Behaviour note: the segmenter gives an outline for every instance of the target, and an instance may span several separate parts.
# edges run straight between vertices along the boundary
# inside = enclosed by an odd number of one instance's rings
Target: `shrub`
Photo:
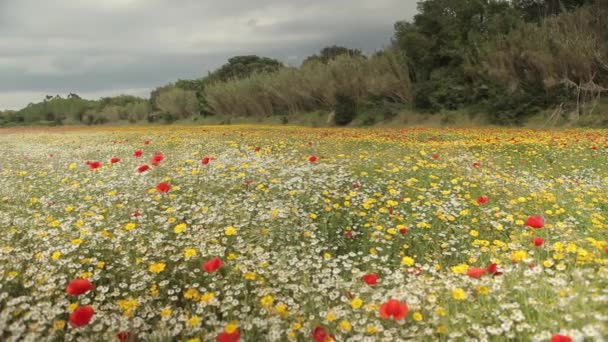
[[[336,96],[335,117],[335,121],[336,125],[343,126],[348,124],[356,117],[357,111],[357,106],[356,102],[352,96],[345,94],[339,94]]]

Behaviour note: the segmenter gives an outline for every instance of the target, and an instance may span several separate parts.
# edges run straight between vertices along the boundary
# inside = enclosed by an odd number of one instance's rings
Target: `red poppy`
[[[543,245],[545,240],[541,237],[535,237],[533,240],[534,245],[538,247],[542,246]]]
[[[210,160],[211,160],[210,157],[206,157],[202,158],[202,164],[205,165],[209,164]]]
[[[402,234],[406,234],[408,231],[409,230],[405,227],[401,228],[400,227],[399,232]]]
[[[88,324],[95,313],[95,311],[92,307],[87,305],[88,306],[83,306],[79,307],[70,314],[69,319],[70,323],[75,327],[79,327],[84,326]]]
[[[486,273],[486,269],[479,267],[472,267],[467,271],[467,275],[472,278],[479,278],[485,274]]]
[[[70,282],[66,288],[66,291],[68,295],[72,295],[73,296],[83,294],[93,289],[94,289],[94,287],[92,283],[87,279],[83,279],[79,278],[80,279],[75,279]]]
[[[564,335],[556,334],[558,335],[554,335],[551,339],[550,342],[572,342],[572,338],[568,336]]]
[[[211,273],[216,271],[220,268],[221,268],[223,264],[222,260],[218,257],[214,257],[203,264],[203,270],[208,273]]]
[[[480,205],[484,205],[488,203],[489,202],[489,198],[486,196],[480,196],[477,200],[477,204]]]
[[[256,152],[259,152],[261,149],[261,147],[257,147],[253,150]]]
[[[352,184],[352,186],[353,188],[357,188],[361,187],[361,184],[358,182],[356,182]]]
[[[136,170],[140,173],[142,173],[150,169],[151,168],[147,165],[143,165],[141,166]]]
[[[311,155],[310,157],[309,155],[308,161],[312,163],[316,162],[318,159],[319,158],[315,155]]]
[[[121,159],[116,157],[112,157],[114,158],[111,158],[110,162],[113,164],[117,163],[121,161]]]
[[[363,276],[362,279],[365,283],[371,286],[373,286],[377,285],[378,275],[375,273],[368,273]]]
[[[124,331],[117,333],[116,338],[121,342],[126,342],[130,340],[131,336],[132,335],[128,332]]]
[[[493,275],[500,275],[504,273],[498,271],[498,269],[497,264],[493,263],[494,264],[490,264],[487,269],[488,273],[492,274]]]
[[[145,140],[144,143],[144,145],[148,145],[152,142],[149,140]]]
[[[608,254],[608,247],[605,247],[604,251]]]
[[[143,151],[142,150],[138,150],[134,152],[133,156],[137,157],[141,157],[143,155]]]
[[[136,212],[132,212],[131,215],[134,217],[140,217],[142,214],[138,211],[134,211]]]
[[[527,218],[525,222],[525,226],[528,226],[532,228],[539,229],[543,227],[544,227],[544,218],[541,216],[531,216]]]
[[[436,153],[432,155],[432,158],[435,159],[439,159],[440,155],[437,153]]]
[[[327,342],[332,341],[334,340],[334,336],[329,334],[325,328],[321,326],[316,326],[313,331],[312,335],[313,339],[317,342]]]
[[[101,167],[101,163],[98,161],[92,161],[87,162],[88,165],[90,170],[94,170],[99,168]]]
[[[165,182],[161,182],[156,186],[156,190],[161,193],[166,193],[171,189],[171,185]]]
[[[477,168],[481,166],[481,163],[477,162],[473,162],[475,163],[472,163],[472,166],[475,168]]]
[[[154,155],[151,159],[151,163],[155,166],[159,165],[161,161],[165,160],[164,159],[164,156],[162,152],[158,152],[154,154]]]
[[[352,238],[353,236],[353,235],[352,231],[346,231],[344,234],[344,236],[348,238]]]
[[[225,331],[221,333],[216,337],[216,341],[219,342],[238,342],[240,336],[240,332],[238,328],[231,333],[225,332]]]
[[[401,320],[407,315],[409,310],[407,305],[405,302],[403,303],[398,300],[394,299],[390,299],[390,300],[382,304],[380,308],[380,316],[385,319],[392,318],[396,320]]]

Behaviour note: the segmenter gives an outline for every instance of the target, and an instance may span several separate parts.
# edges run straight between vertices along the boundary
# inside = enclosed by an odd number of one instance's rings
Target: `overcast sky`
[[[396,20],[411,19],[416,10],[416,0],[147,0],[0,0],[0,109],[16,109],[40,100],[47,94],[66,94],[72,91],[88,99],[125,93],[147,97],[151,89],[176,80],[197,78],[223,64],[229,56],[244,54],[257,54],[276,58],[287,64],[297,65],[307,56],[317,52],[324,46],[336,44],[360,49],[369,53],[388,45]]]

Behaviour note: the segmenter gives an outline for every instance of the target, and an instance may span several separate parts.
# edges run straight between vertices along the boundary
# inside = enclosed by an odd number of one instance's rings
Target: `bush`
[[[356,102],[353,97],[345,94],[339,94],[336,96],[335,117],[335,123],[339,126],[343,126],[348,124],[356,117],[357,113],[357,106]]]

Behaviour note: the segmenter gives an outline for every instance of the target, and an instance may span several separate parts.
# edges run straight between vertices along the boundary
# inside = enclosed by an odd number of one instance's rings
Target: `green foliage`
[[[318,55],[313,55],[308,57],[304,60],[303,64],[314,62],[320,62],[326,64],[331,61],[336,59],[337,57],[347,55],[345,56],[355,57],[366,58],[359,49],[351,49],[340,46],[334,45],[323,48]]]
[[[342,94],[340,93],[336,95],[335,116],[335,123],[339,126],[343,126],[348,124],[354,119],[357,114],[357,104],[354,98],[347,94]]]
[[[412,80],[415,84],[415,96],[414,105],[418,110],[435,112],[444,109],[453,110],[470,104],[477,100],[475,96],[476,78],[479,70],[477,45],[493,36],[509,32],[518,24],[518,15],[507,2],[501,1],[465,0],[427,0],[419,3],[419,13],[414,18],[413,22],[400,22],[395,25],[394,45],[407,54]]]
[[[265,57],[261,57],[254,55],[249,55],[245,56],[236,56],[229,59],[227,64],[225,64],[217,70],[210,74],[208,78],[213,81],[220,81],[224,82],[232,80],[246,78],[256,73],[270,73],[275,72],[282,68],[283,64],[277,60]]]

